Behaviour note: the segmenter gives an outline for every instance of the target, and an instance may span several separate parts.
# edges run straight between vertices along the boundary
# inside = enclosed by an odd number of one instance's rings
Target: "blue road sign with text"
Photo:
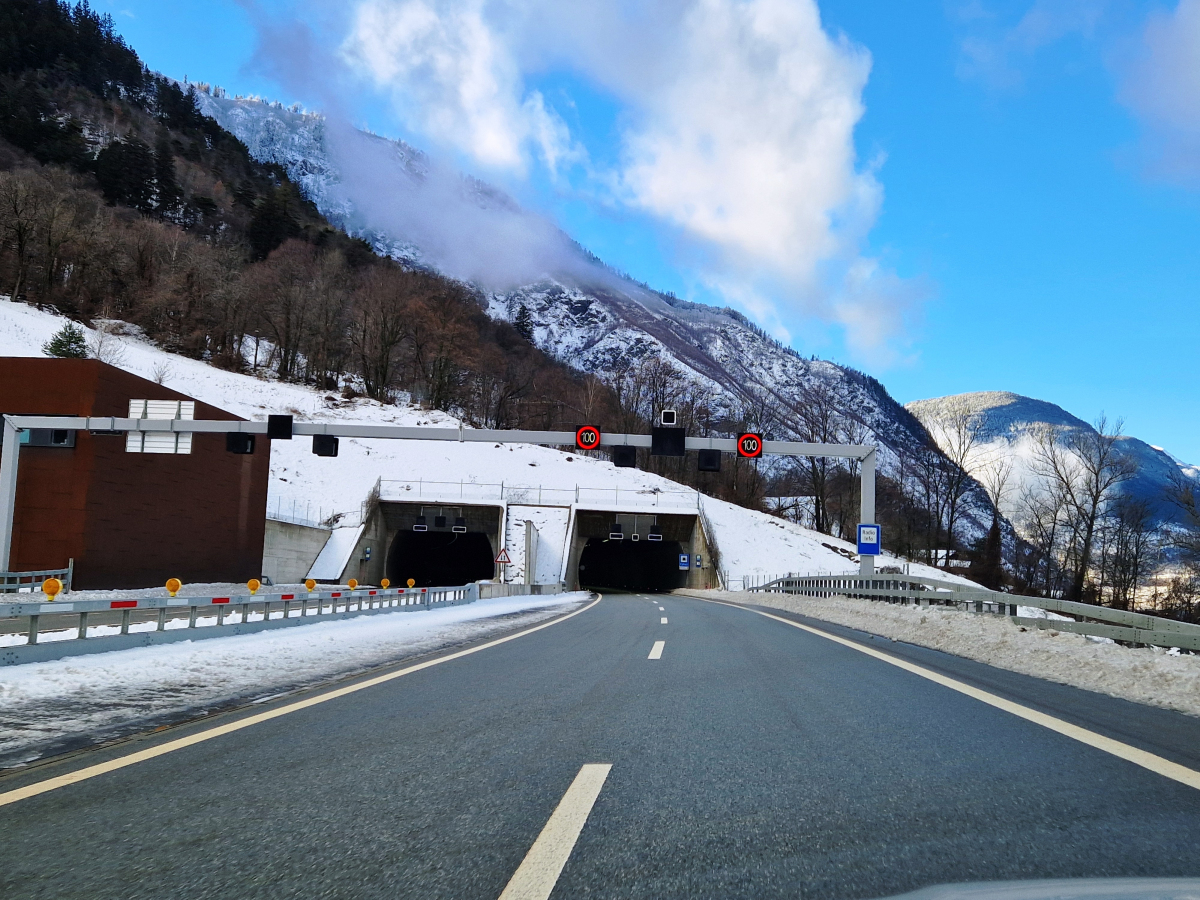
[[[682,552],[679,556],[679,570],[686,570],[690,568],[690,555]]]
[[[881,554],[881,527],[874,524],[859,524],[857,534],[857,550],[860,555],[877,556]]]

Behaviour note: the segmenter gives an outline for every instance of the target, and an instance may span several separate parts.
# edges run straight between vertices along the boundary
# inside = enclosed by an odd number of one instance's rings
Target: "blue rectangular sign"
[[[859,524],[857,534],[857,548],[859,555],[877,556],[881,554],[881,529],[879,525],[873,524]]]
[[[688,570],[690,567],[690,555],[682,552],[679,556],[679,570]]]
[[[702,567],[702,558],[700,554],[695,554],[694,559],[694,567],[698,569]]]

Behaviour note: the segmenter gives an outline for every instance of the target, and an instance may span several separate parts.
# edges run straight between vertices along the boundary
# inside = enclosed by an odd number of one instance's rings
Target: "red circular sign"
[[[577,430],[575,439],[577,447],[582,450],[589,450],[594,449],[600,446],[601,440],[600,433],[598,429],[592,426],[582,426]]]
[[[763,450],[763,440],[761,435],[754,433],[746,433],[739,436],[737,443],[737,450],[739,455],[746,458],[757,458],[762,456]]]

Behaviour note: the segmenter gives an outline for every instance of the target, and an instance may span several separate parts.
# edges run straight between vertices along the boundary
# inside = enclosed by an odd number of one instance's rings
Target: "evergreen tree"
[[[177,183],[173,155],[166,132],[160,132],[156,145],[154,157],[155,172],[156,210],[160,218],[167,218],[178,211],[182,203],[182,191]]]
[[[153,211],[156,191],[156,164],[155,155],[146,144],[135,137],[130,136],[124,141],[115,141],[99,153],[96,160],[96,175],[105,197],[110,203],[129,206],[144,212]]]
[[[251,245],[253,260],[263,260],[286,239],[297,234],[299,229],[288,208],[287,188],[282,186],[263,197],[256,208],[247,230],[247,236]]]
[[[83,329],[71,322],[67,322],[43,347],[43,352],[52,357],[63,358],[87,358],[89,354],[87,348]]]
[[[531,315],[527,307],[521,303],[514,321],[514,326],[519,333],[528,341],[533,342],[533,332],[534,326]]]

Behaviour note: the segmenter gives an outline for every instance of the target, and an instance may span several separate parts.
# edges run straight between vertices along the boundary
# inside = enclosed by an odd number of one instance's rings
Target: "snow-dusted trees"
[[[1106,518],[1118,512],[1114,506],[1119,486],[1136,473],[1136,463],[1120,448],[1121,422],[1111,423],[1102,415],[1091,429],[1047,425],[1034,431],[1034,468],[1041,482],[1027,491],[1023,499],[1026,529],[1040,557],[1037,563],[1043,588],[1047,593],[1062,593],[1067,599],[1098,601],[1103,595],[1105,573],[1097,566],[1096,547]]]

